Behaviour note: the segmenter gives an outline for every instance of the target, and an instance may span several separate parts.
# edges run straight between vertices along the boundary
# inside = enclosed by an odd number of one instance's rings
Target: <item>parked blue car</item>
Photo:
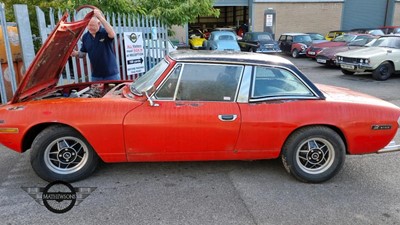
[[[206,50],[223,50],[240,51],[240,48],[237,42],[237,40],[236,36],[233,32],[227,31],[212,31],[208,40],[203,42],[203,48]]]

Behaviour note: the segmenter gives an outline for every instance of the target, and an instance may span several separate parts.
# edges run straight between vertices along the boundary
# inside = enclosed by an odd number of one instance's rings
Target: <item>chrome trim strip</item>
[[[378,153],[388,153],[393,152],[400,151],[400,145],[398,145],[394,142],[396,141],[391,141],[387,146],[377,152]]]

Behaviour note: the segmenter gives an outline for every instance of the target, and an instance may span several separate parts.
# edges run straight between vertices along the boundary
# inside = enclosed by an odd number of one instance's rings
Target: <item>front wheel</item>
[[[314,126],[301,129],[294,132],[287,140],[282,150],[281,159],[286,170],[296,178],[304,182],[318,183],[326,181],[332,178],[339,172],[343,165],[345,160],[345,146],[343,141],[337,133],[329,128],[320,126]]]
[[[298,58],[299,56],[299,51],[296,49],[295,48],[292,52],[292,57],[294,58]]]
[[[394,70],[392,64],[388,62],[384,62],[378,66],[372,73],[372,75],[375,80],[382,81],[386,80],[393,74]]]
[[[39,177],[49,182],[59,180],[70,182],[76,181],[87,177],[94,172],[99,161],[99,158],[90,145],[82,135],[70,127],[58,125],[46,128],[33,140],[30,159],[32,167]]]

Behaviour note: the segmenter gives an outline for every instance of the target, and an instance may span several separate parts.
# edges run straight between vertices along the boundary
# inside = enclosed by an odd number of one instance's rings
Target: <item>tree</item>
[[[105,12],[124,13],[130,14],[131,13],[153,16],[162,19],[164,23],[170,26],[173,25],[183,25],[194,20],[199,16],[212,16],[219,17],[219,10],[213,8],[214,0],[55,0],[51,1],[45,0],[3,0],[6,6],[7,20],[12,22],[14,17],[12,8],[14,4],[27,4],[30,15],[30,19],[34,19],[35,6],[39,6],[42,10],[46,11],[50,8],[73,11],[72,10],[82,5],[93,5]]]
[[[183,25],[189,22],[193,21],[200,16],[212,16],[219,17],[219,10],[214,8],[213,7],[214,0],[156,0],[158,1],[150,0],[136,0],[139,7],[144,9],[147,15],[153,16],[157,18],[161,18],[168,25]]]

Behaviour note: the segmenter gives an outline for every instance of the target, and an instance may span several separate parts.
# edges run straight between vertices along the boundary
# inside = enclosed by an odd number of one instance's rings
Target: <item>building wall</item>
[[[269,8],[273,8],[276,12],[276,24],[275,37],[279,38],[280,34],[287,32],[316,32],[324,34],[331,30],[336,30],[340,29],[342,12],[343,3],[332,2],[310,3],[311,2],[303,3],[290,2],[292,3],[254,3],[253,14],[253,19],[254,18],[252,30],[255,31],[263,31],[264,19],[264,11]]]
[[[396,25],[400,26],[400,2],[397,1],[395,4],[395,7],[393,19],[393,25]]]

